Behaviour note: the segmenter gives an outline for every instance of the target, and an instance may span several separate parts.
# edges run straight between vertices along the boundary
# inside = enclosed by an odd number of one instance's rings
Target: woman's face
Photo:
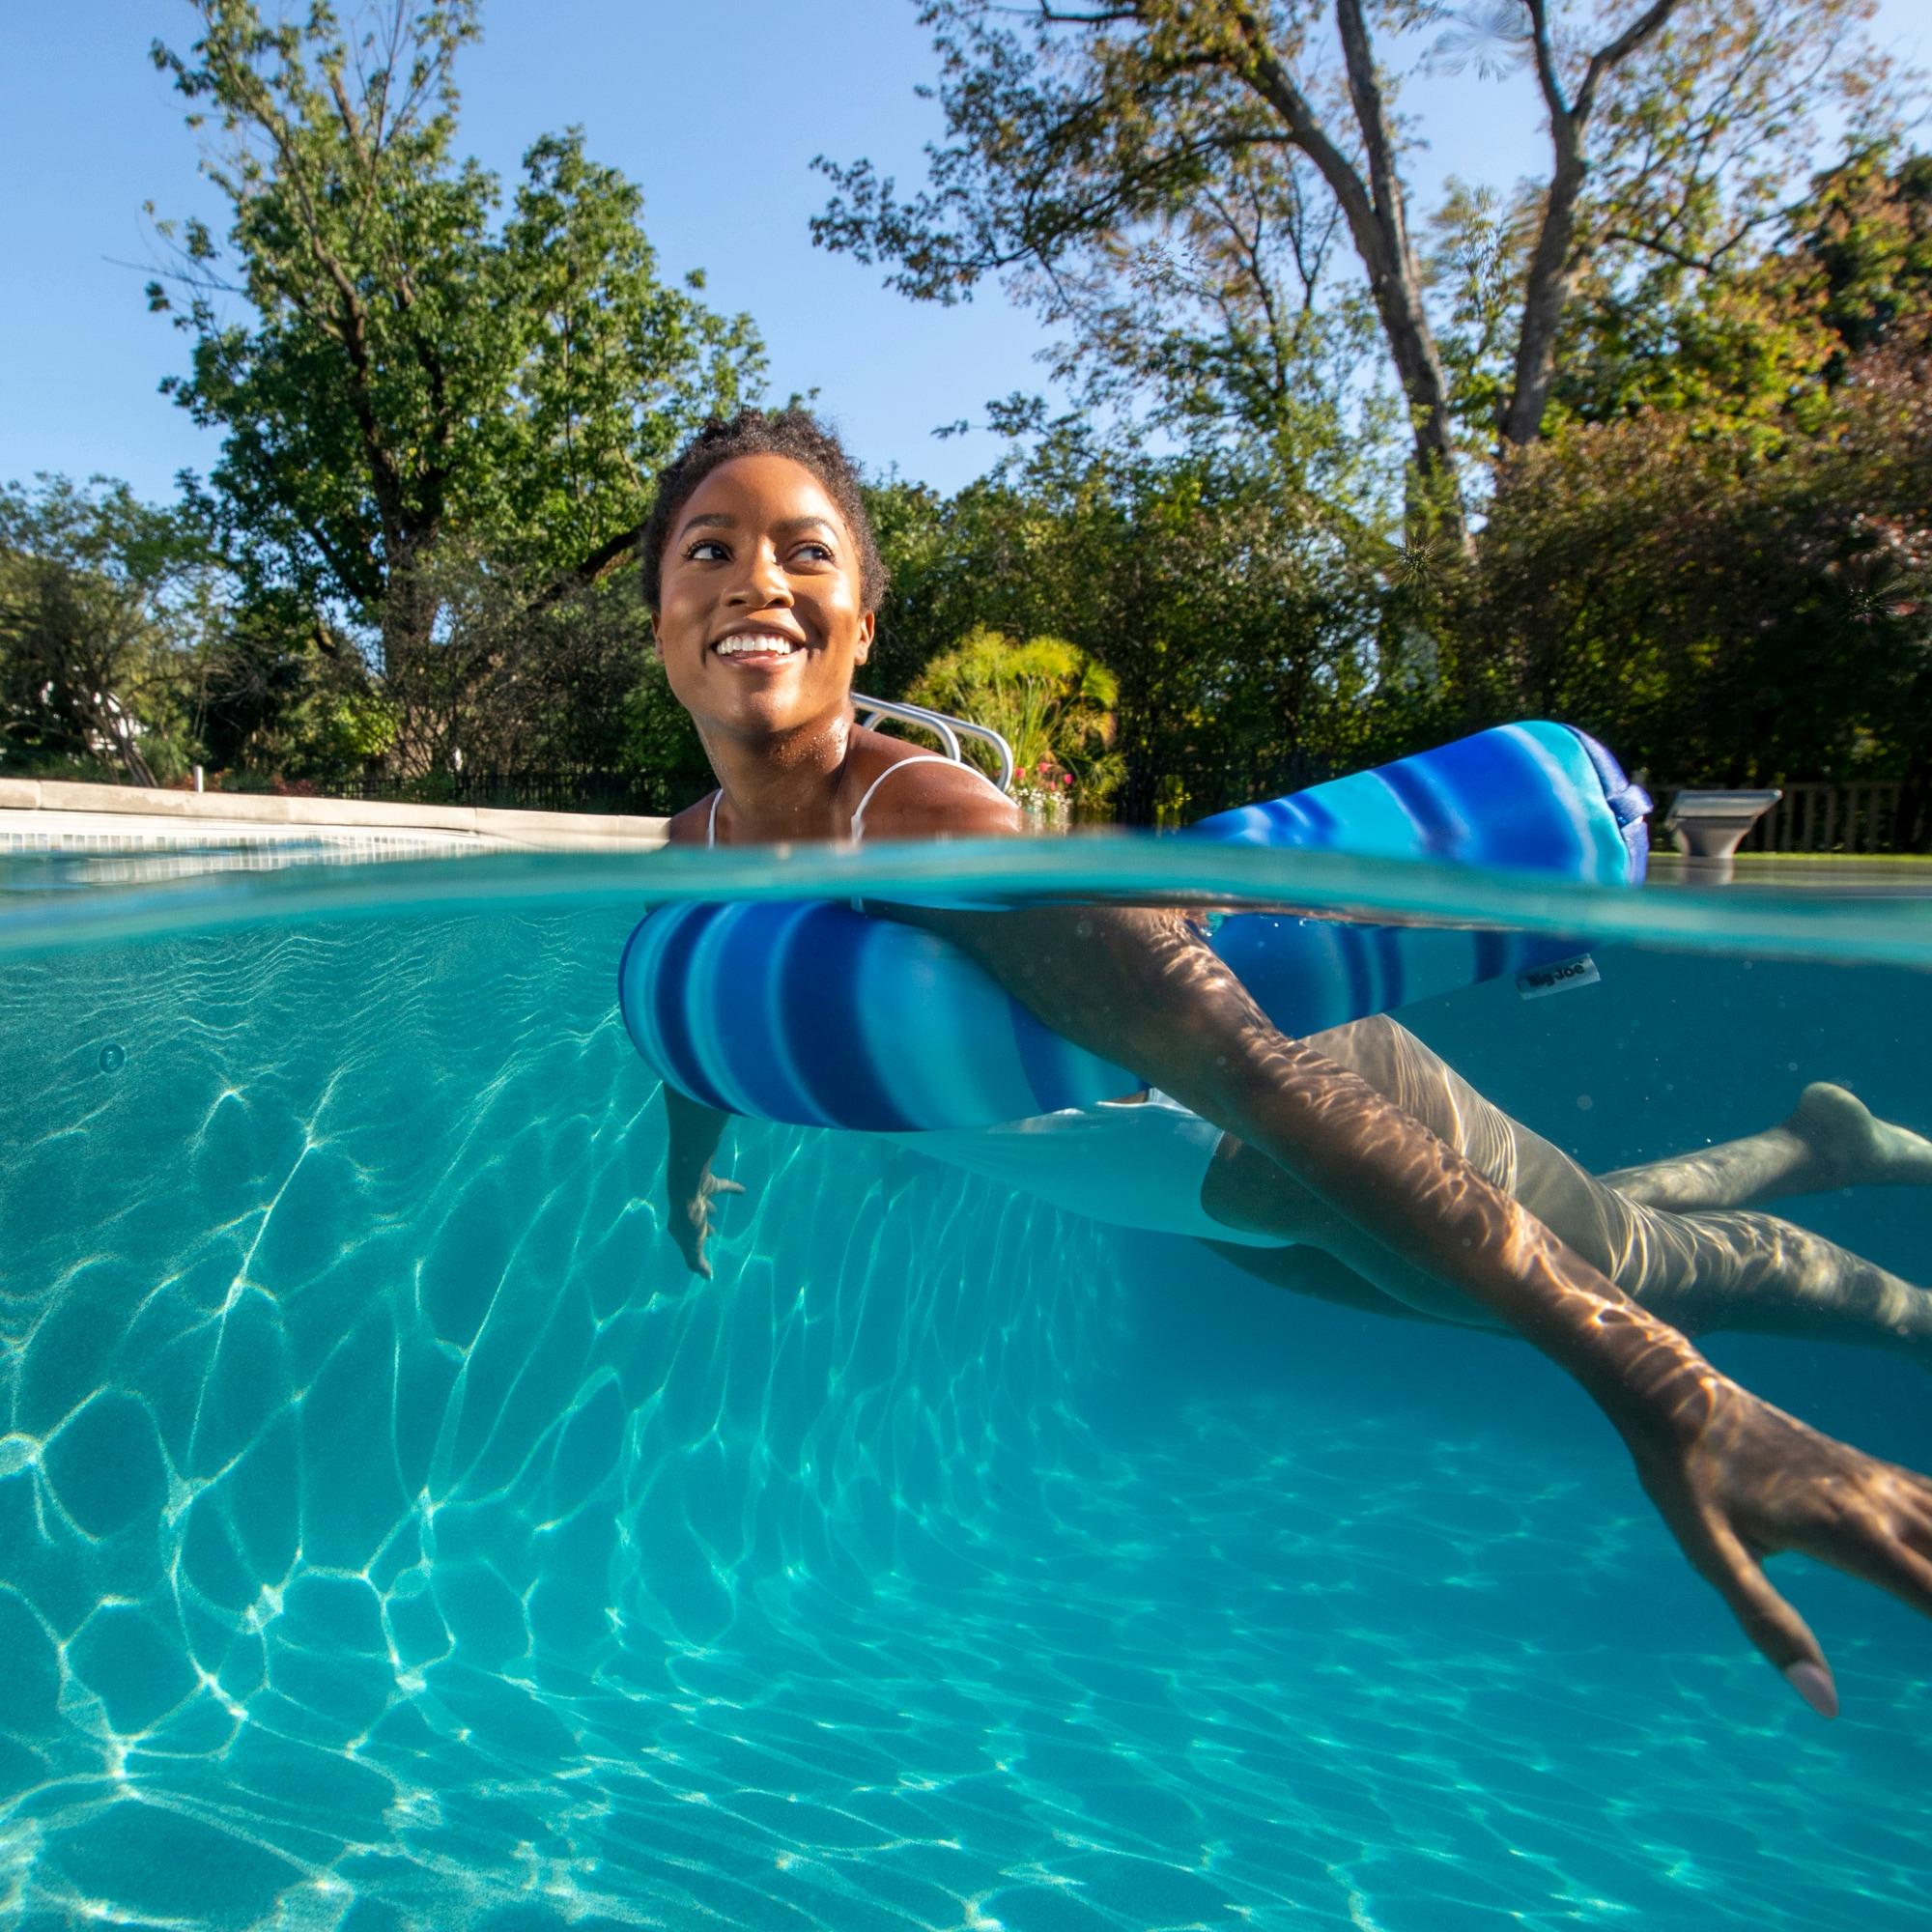
[[[706,475],[676,519],[663,559],[655,639],[673,693],[700,724],[752,736],[778,733],[844,711],[857,665],[865,663],[872,641],[875,615],[864,608],[858,550],[837,506],[812,472],[787,457],[760,453],[730,459]]]

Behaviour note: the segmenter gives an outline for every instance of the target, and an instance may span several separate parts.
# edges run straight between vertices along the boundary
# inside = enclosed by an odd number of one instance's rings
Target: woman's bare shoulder
[[[666,832],[667,842],[673,844],[707,844],[711,818],[711,794],[679,811],[667,821]]]
[[[866,805],[863,829],[866,839],[928,838],[947,835],[961,837],[997,837],[1013,835],[1021,829],[1021,817],[1013,802],[987,779],[972,767],[908,751],[886,759],[879,768],[877,786]]]

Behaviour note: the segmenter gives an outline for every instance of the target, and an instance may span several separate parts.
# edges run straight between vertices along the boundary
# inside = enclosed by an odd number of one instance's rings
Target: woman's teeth
[[[736,634],[722,640],[715,647],[720,655],[733,656],[753,654],[790,655],[797,647],[790,639],[775,634]]]

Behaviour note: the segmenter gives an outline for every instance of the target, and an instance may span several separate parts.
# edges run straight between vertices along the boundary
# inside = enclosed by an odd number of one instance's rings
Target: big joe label
[[[1525,999],[1537,998],[1599,982],[1600,975],[1592,957],[1586,953],[1526,970],[1516,977],[1516,983],[1520,996]]]

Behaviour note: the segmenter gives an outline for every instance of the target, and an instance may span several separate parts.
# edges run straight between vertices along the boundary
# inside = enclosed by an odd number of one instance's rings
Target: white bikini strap
[[[895,761],[879,774],[867,788],[852,815],[849,835],[854,841],[863,839],[863,818],[867,807],[879,787],[898,770],[920,763],[956,764],[988,785],[992,782],[974,767],[938,754],[920,753]],[[707,822],[707,846],[715,849],[718,808],[723,796],[722,788],[712,793]]]
[[[919,753],[894,762],[878,775],[867,788],[852,815],[849,836],[855,842],[863,838],[863,818],[867,807],[879,787],[897,771],[922,763],[939,763],[952,765],[969,772],[990,786],[991,782],[972,765],[938,754]]]

